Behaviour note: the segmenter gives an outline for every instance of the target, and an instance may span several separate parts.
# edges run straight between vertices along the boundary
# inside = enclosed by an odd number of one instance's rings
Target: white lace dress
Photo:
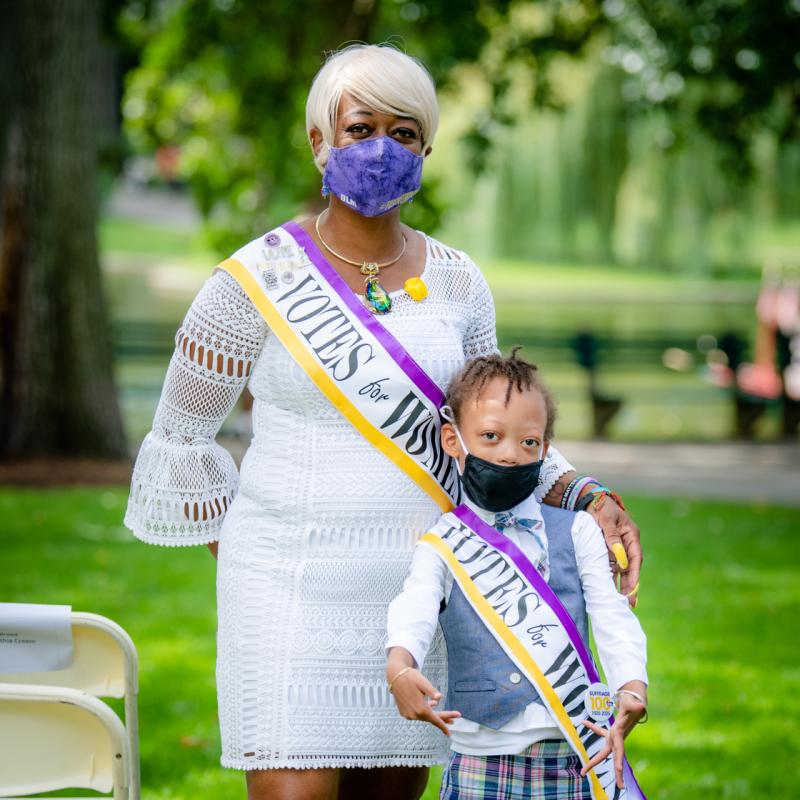
[[[296,364],[231,277],[219,271],[208,280],[193,303],[180,330],[152,430],[144,440],[134,470],[126,523],[143,541],[165,545],[203,544],[219,538],[217,677],[223,765],[237,769],[412,766],[440,763],[447,756],[443,735],[430,725],[401,719],[384,684],[387,604],[401,591],[416,539],[441,513],[425,493],[354,430]],[[418,304],[401,291],[393,294],[393,311],[379,319],[443,389],[467,358],[496,351],[493,299],[483,278],[469,258],[428,238],[424,277],[430,296]],[[241,480],[230,455],[213,440],[246,383],[254,397],[253,438],[241,467]],[[446,691],[443,642],[438,637],[424,667],[431,681]],[[570,465],[552,448],[539,492],[543,494]]]

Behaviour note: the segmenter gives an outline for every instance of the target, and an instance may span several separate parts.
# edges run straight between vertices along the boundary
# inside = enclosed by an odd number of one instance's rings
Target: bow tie
[[[542,534],[543,522],[539,520],[518,517],[509,511],[496,513],[494,526],[501,534],[505,529],[514,527],[527,531],[531,535],[524,546],[527,550],[529,558],[545,581],[549,581],[549,561],[547,544]]]
[[[524,529],[529,531],[533,531],[541,526],[541,522],[538,520],[517,517],[512,513],[508,511],[504,511],[495,514],[494,526],[497,530],[502,532],[505,528],[516,527]]]

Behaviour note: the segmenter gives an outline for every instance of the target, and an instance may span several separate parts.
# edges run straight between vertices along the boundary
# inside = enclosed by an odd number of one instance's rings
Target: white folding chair
[[[116,713],[102,701],[82,691],[63,687],[0,683],[0,797],[25,796],[26,800],[38,793],[67,788],[90,789],[101,792],[113,791],[114,800],[130,800],[130,754],[125,728]]]
[[[71,618],[73,641],[73,661],[67,669],[42,672],[0,673],[0,688],[4,684],[26,685],[30,687],[60,687],[63,692],[69,689],[92,696],[86,699],[110,697],[124,698],[124,731],[125,745],[121,760],[127,764],[125,772],[127,791],[125,795],[130,800],[139,800],[140,791],[137,700],[138,692],[138,660],[133,642],[124,629],[108,618],[91,613],[73,612]],[[0,721],[0,748],[4,747],[7,738],[14,739],[5,721]],[[6,790],[5,772],[0,768],[0,797],[5,797],[4,791],[12,791],[21,795],[23,790]],[[107,705],[95,701],[111,713],[122,726],[121,721]],[[44,790],[32,788],[31,792]]]

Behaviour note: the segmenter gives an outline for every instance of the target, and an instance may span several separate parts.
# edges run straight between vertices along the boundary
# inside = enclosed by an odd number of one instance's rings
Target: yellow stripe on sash
[[[262,315],[272,331],[320,390],[353,426],[372,444],[393,462],[430,496],[444,513],[453,509],[453,503],[438,481],[395,443],[367,420],[307,350],[292,328],[278,311],[248,269],[236,259],[230,258],[220,263],[217,268],[227,271],[239,284]]]
[[[456,578],[460,587],[468,596],[473,605],[486,624],[491,627],[502,640],[533,679],[538,690],[548,700],[551,707],[561,723],[562,728],[570,738],[572,746],[584,765],[589,761],[589,757],[572,722],[558,696],[541,670],[503,620],[481,593],[453,552],[443,540],[435,534],[428,532],[418,540],[433,546],[446,562]],[[609,800],[593,769],[588,774],[595,800]]]

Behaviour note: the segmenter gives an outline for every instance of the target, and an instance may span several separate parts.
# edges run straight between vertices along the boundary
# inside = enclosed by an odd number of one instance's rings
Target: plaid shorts
[[[566,740],[545,740],[535,743],[518,755],[476,756],[452,753],[443,774],[439,800],[592,800],[588,780],[580,776],[581,763]]]

